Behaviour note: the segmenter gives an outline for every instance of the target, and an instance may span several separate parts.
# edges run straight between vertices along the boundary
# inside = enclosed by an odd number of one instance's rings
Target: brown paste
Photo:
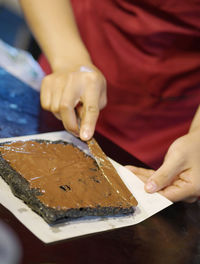
[[[40,143],[36,141],[15,141],[17,142],[7,143],[0,147],[0,151],[4,159],[9,163],[12,168],[16,171],[30,183],[30,188],[35,188],[39,189],[41,194],[37,198],[44,204],[52,208],[63,209],[102,206],[102,207],[113,206],[119,206],[124,208],[136,205],[134,201],[132,205],[125,197],[120,196],[118,192],[111,183],[101,172],[92,158],[87,156],[79,149],[69,144],[66,145],[47,142]]]

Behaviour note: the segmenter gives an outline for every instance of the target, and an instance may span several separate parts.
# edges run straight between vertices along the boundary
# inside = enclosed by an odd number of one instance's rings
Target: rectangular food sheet
[[[5,207],[36,236],[45,243],[50,243],[62,240],[85,235],[128,226],[134,225],[146,219],[172,204],[169,200],[157,193],[153,194],[149,194],[144,191],[144,184],[131,172],[116,162],[110,159],[110,160],[116,169],[118,173],[126,185],[136,198],[138,202],[138,205],[133,215],[109,217],[87,217],[60,224],[53,226],[48,225],[38,214],[34,212],[22,201],[13,195],[9,187],[0,176],[0,203]],[[91,155],[86,144],[65,131],[61,131],[59,132],[54,132],[21,137],[9,138],[0,139],[0,142],[4,142],[16,140],[46,139],[47,140],[61,140],[72,143],[81,149],[87,154]]]

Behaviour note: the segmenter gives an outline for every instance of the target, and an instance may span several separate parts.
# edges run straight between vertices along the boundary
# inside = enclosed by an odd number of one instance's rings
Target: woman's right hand
[[[41,104],[43,108],[52,112],[58,118],[62,121],[66,130],[78,136],[83,140],[89,140],[93,136],[97,120],[101,109],[104,108],[107,102],[106,89],[106,81],[103,75],[92,63],[91,65],[77,66],[70,68],[57,70],[43,79],[41,89]]]
[[[90,55],[80,35],[76,22],[70,0],[51,1],[51,5],[48,0],[20,0],[21,5],[27,21],[31,28],[38,43],[45,54],[51,66],[53,73],[44,78],[41,89],[41,103],[43,108],[52,112],[63,122],[65,129],[79,136],[83,140],[89,140],[93,135],[100,110],[106,105],[107,98],[106,95],[106,81],[102,74],[92,63]],[[80,71],[81,65],[92,70]]]

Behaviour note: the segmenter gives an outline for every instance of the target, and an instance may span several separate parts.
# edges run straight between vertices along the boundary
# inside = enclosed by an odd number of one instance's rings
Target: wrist
[[[60,56],[58,55],[53,56],[49,59],[51,66],[53,72],[65,69],[65,70],[69,69],[76,68],[83,65],[89,66],[93,65],[92,61],[88,53],[78,53],[78,51],[76,55],[71,54],[61,55]]]

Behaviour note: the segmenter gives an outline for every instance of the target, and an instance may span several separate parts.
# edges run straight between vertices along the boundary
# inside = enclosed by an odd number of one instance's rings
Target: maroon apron
[[[108,106],[101,112],[97,126],[98,131],[138,158],[155,168],[159,166],[168,148],[173,141],[187,132],[200,100],[200,0],[137,0],[71,0],[77,23],[83,40],[91,56],[94,63],[105,75],[108,85]],[[50,71],[47,61],[42,56],[41,63],[46,72]]]

